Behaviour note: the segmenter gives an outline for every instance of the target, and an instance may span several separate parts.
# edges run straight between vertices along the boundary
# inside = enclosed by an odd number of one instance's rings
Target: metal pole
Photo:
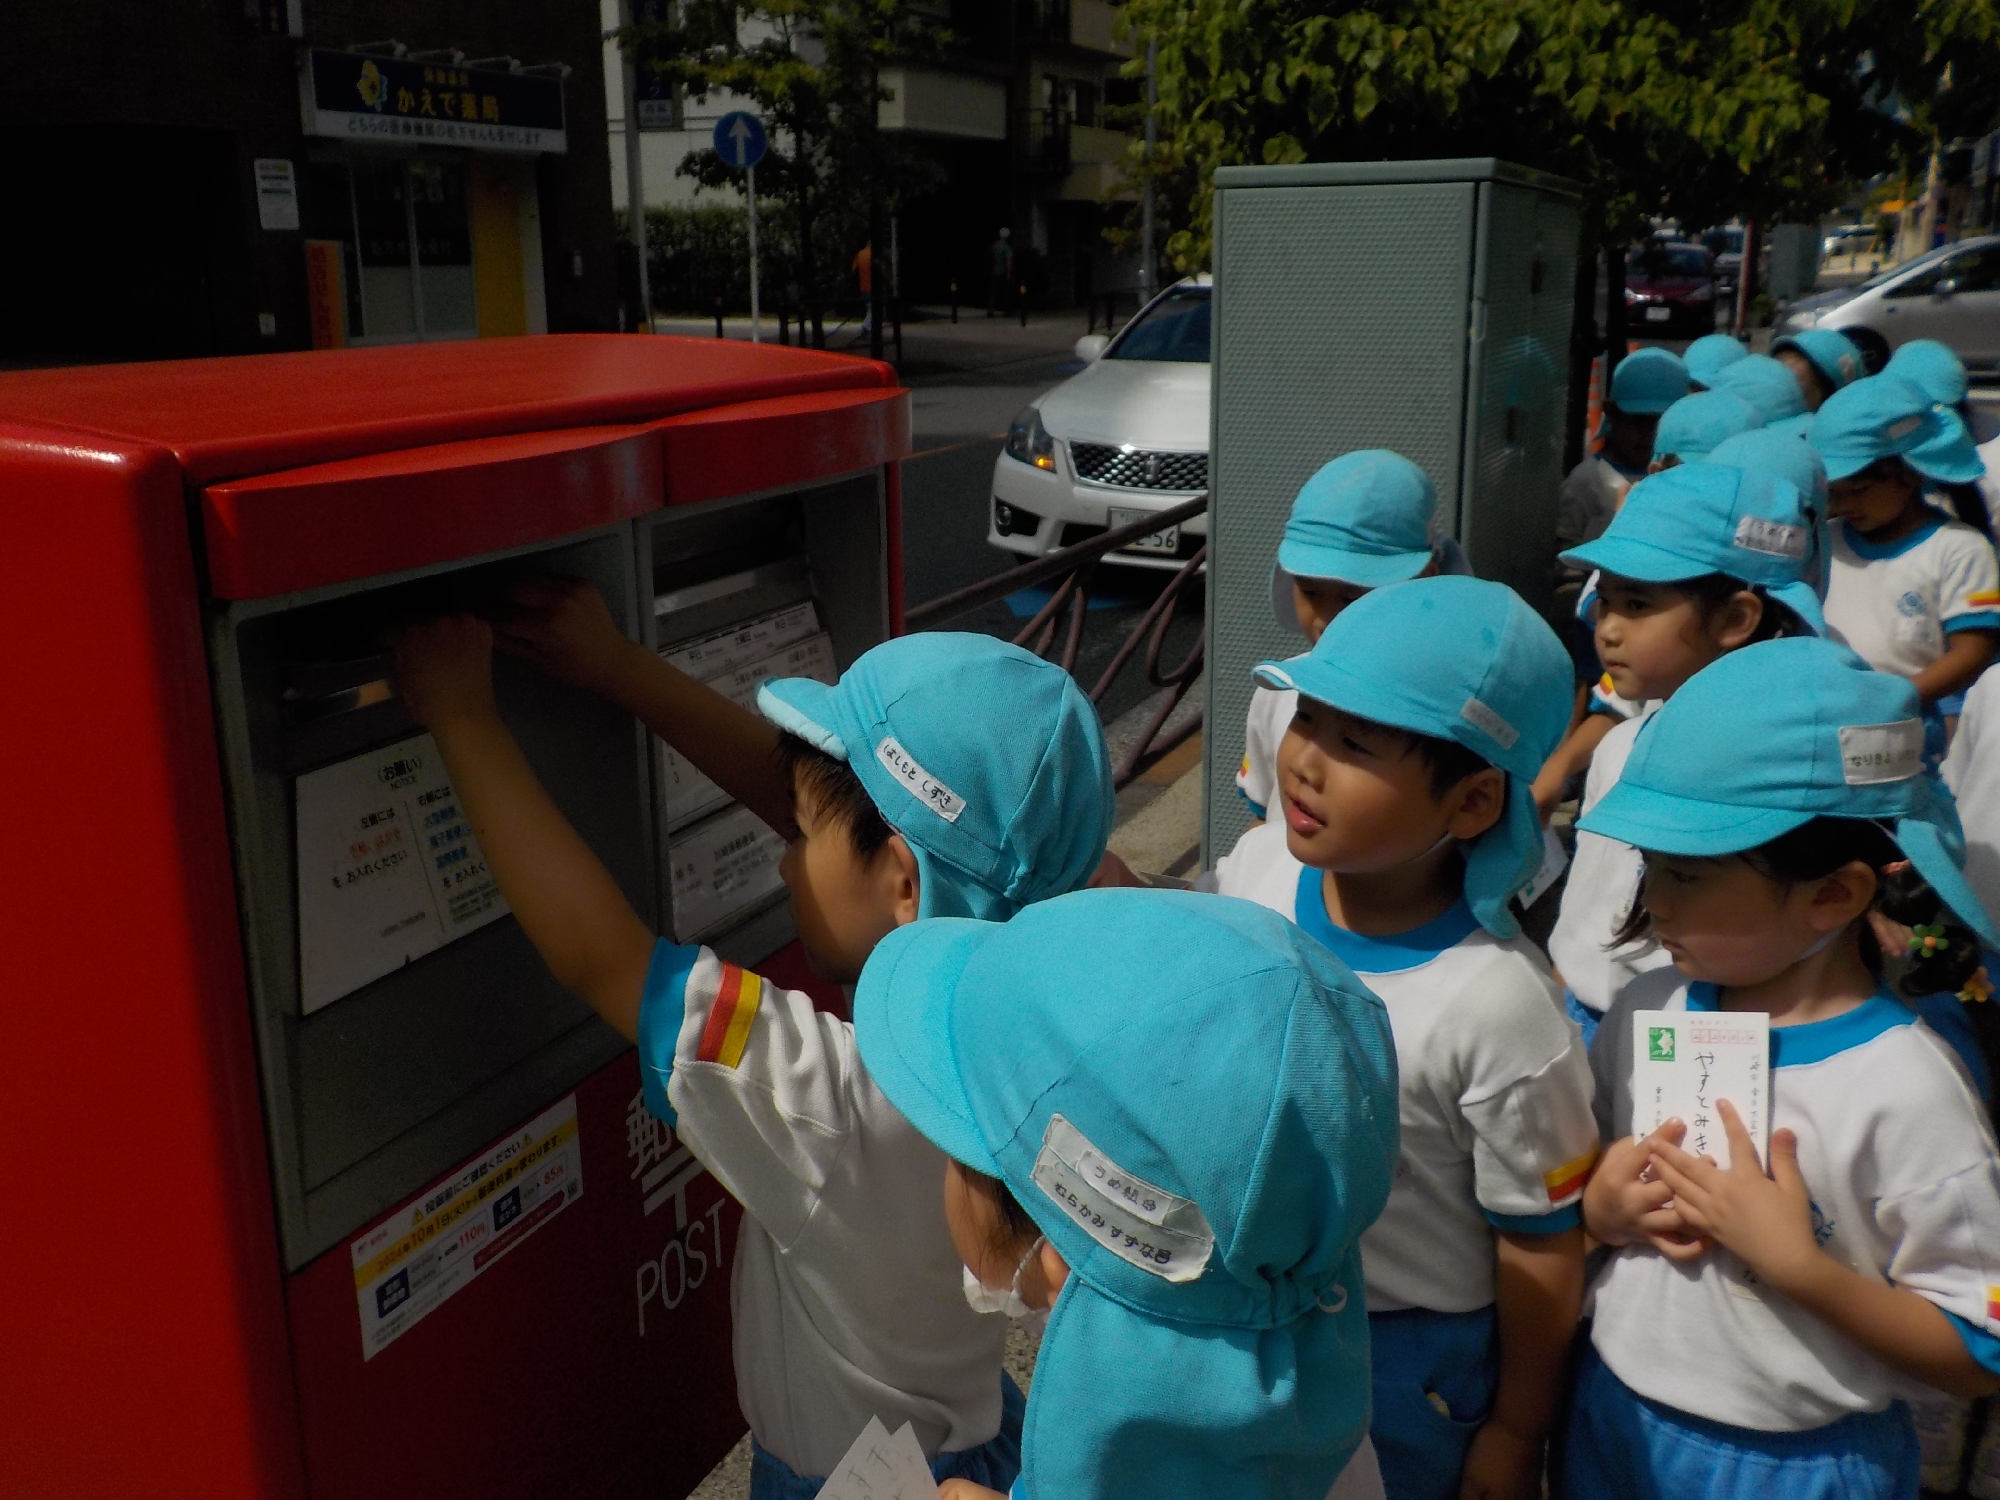
[[[750,301],[751,339],[753,343],[761,343],[759,291],[758,222],[755,189],[754,164],[746,169],[750,270]]]
[[[1142,209],[1141,258],[1139,285],[1142,304],[1150,298],[1154,277],[1155,204],[1153,171],[1156,143],[1156,114],[1157,94],[1155,70],[1157,42],[1149,37],[1147,48],[1146,85],[1146,111],[1144,123],[1145,170]]]
[[[647,260],[647,234],[638,103],[638,76],[636,62],[629,46],[621,47],[623,59],[622,74],[628,208],[628,217],[637,258],[637,274],[640,305],[634,325],[649,333],[654,332]],[[632,0],[620,0],[619,13],[621,26],[630,28],[634,21]]]

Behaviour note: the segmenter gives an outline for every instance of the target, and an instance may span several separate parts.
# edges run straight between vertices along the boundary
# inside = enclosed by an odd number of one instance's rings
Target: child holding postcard
[[[1965,985],[1995,933],[1958,867],[1959,819],[1922,768],[1923,728],[1915,689],[1830,642],[1801,637],[1745,647],[1701,671],[1658,711],[1619,779],[1581,825],[1644,850],[1645,880],[1623,937],[1651,929],[1675,965],[1636,976],[1614,1003],[1592,1047],[1600,1121],[1611,1144],[1583,1202],[1588,1229],[1617,1252],[1595,1282],[1593,1334],[1579,1376],[1565,1459],[1568,1493],[1584,1497],[1915,1497],[1919,1454],[1906,1400],[1924,1386],[1971,1398],[2000,1388],[2000,1163],[1980,1103],[1950,1051],[1883,982],[1874,911],[1909,929],[1905,994]],[[1634,1077],[1675,1049],[1679,1029],[1702,1012],[1770,1031],[1762,1097],[1715,1097],[1706,1157],[1690,1149],[1692,1121],[1672,1120],[1634,1141]],[[1737,1040],[1720,1032],[1699,1044],[1718,1060]],[[1769,1121],[1769,1176],[1758,1160],[1758,1136]]]

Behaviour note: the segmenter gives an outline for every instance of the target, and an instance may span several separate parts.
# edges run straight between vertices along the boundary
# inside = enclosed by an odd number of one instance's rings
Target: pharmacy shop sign
[[[440,144],[503,152],[560,153],[567,151],[561,80],[548,76],[418,62],[378,55],[313,48],[308,55],[302,84],[304,128],[307,135],[388,144]]]

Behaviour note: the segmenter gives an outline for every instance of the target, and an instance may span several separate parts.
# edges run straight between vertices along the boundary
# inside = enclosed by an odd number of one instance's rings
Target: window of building
[[[313,163],[309,177],[307,236],[338,241],[343,245],[343,303],[348,343],[389,343],[476,336],[478,329],[466,163],[462,160],[370,155],[345,161]]]

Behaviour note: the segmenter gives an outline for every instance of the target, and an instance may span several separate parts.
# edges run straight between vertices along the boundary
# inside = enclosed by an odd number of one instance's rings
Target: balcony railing
[[[1065,108],[1018,110],[1015,115],[1013,132],[1019,159],[1027,170],[1052,176],[1066,176],[1071,168],[1071,117]]]

